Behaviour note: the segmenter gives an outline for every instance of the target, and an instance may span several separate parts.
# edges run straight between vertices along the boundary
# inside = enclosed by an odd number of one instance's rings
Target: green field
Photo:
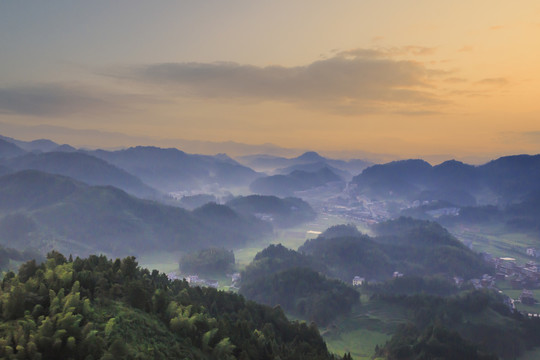
[[[252,243],[247,247],[234,250],[237,265],[240,270],[250,263],[256,254],[271,244],[281,244],[286,247],[291,249],[296,250],[308,239],[317,237],[316,233],[309,232],[322,232],[334,225],[351,223],[351,221],[335,215],[319,215],[317,219],[311,222],[293,228],[276,230],[272,238],[264,239],[259,242]],[[369,229],[362,223],[354,223],[358,228],[358,230],[364,233],[369,233]]]
[[[491,224],[459,226],[448,228],[453,234],[466,243],[472,243],[472,249],[476,252],[483,252],[488,253],[496,257],[510,257],[515,258],[518,263],[524,263],[533,259],[526,255],[526,249],[530,247],[537,247],[540,239],[535,235],[523,233],[509,232],[505,230],[501,224],[495,223]]]
[[[338,335],[327,335],[323,333],[323,337],[327,344],[329,351],[339,355],[350,352],[353,358],[357,360],[359,359],[366,360],[371,359],[376,345],[383,345],[390,337],[389,335],[364,329],[359,328],[357,329],[343,332]]]
[[[158,251],[156,252],[148,253],[140,256],[136,259],[141,267],[150,269],[151,270],[155,269],[161,272],[165,273],[169,273],[178,270],[179,266],[179,260],[183,252],[172,252]]]
[[[361,300],[361,304],[354,309],[348,317],[337,320],[333,325],[326,328],[321,328],[321,332],[330,350],[335,353],[341,355],[348,352],[356,359],[370,359],[374,354],[375,347],[384,345],[399,324],[406,322],[408,318],[406,311],[402,308],[398,306],[385,304],[384,302],[370,301],[367,296],[362,295]]]
[[[312,222],[293,228],[276,230],[273,236],[249,244],[243,248],[234,249],[235,259],[239,271],[251,262],[256,254],[271,244],[276,244],[280,243],[285,246],[295,250],[304,243],[307,239],[316,237],[318,235],[307,232],[311,231],[316,232],[321,232],[334,225],[351,223],[351,221],[338,216],[330,215],[322,215]],[[171,252],[158,251],[139,256],[138,261],[141,266],[167,273],[178,270],[178,263],[183,251]],[[369,233],[369,229],[363,223],[354,223],[362,233]]]

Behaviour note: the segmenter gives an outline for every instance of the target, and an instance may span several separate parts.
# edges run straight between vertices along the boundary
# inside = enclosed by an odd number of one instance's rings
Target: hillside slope
[[[204,248],[212,245],[230,247],[243,245],[250,239],[262,237],[272,230],[268,225],[256,219],[244,217],[227,208],[234,216],[221,221],[218,217],[210,224],[207,220],[211,209],[202,208],[192,212],[179,208],[162,205],[156,202],[138,199],[114,187],[90,186],[67,177],[45,173],[33,170],[29,170],[0,177],[0,216],[0,241],[11,246],[38,246],[46,249],[52,247],[75,253],[103,252],[119,254],[137,254],[147,250],[180,251]],[[20,228],[23,223],[27,229],[22,239],[15,239],[1,229],[10,229],[15,225]]]

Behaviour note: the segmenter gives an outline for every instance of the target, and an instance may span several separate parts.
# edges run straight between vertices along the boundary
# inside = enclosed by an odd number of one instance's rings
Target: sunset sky
[[[283,147],[349,154],[365,152],[392,154],[397,157],[486,158],[519,153],[540,153],[540,4],[539,0],[371,1],[279,1],[48,1],[4,1],[0,3],[0,134],[28,140],[43,137],[43,125],[51,126],[46,135],[57,142],[97,146],[132,145],[140,142],[171,144],[170,140],[234,141],[251,144],[271,143]],[[108,137],[71,138],[63,128],[111,133]]]

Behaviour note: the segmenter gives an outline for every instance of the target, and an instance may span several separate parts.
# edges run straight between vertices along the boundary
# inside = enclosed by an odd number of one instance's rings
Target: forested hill
[[[299,198],[280,198],[273,196],[252,195],[243,197],[237,197],[227,202],[227,205],[240,213],[247,215],[256,215],[263,218],[268,218],[275,226],[284,228],[298,225],[316,219],[316,213],[308,203]]]
[[[358,302],[358,295],[343,283],[350,284],[355,275],[370,281],[375,280],[382,281],[390,279],[395,271],[405,274],[406,278],[439,275],[443,278],[450,278],[454,276],[469,278],[475,277],[491,271],[480,257],[464,246],[439,225],[432,222],[403,218],[382,224],[377,228],[383,235],[372,237],[360,233],[353,225],[340,225],[329,228],[315,239],[308,240],[296,252],[281,245],[271,245],[256,255],[254,259],[243,272],[240,292],[250,299],[273,305],[281,304],[285,310],[307,319],[316,321],[320,324],[327,324],[339,315],[347,314],[353,305]]]
[[[193,250],[213,246],[221,246],[230,247],[244,245],[249,239],[259,238],[271,232],[271,227],[260,220],[237,214],[232,210],[223,206],[225,212],[234,214],[225,218],[215,217],[215,209],[209,205],[192,212],[179,208],[162,205],[156,202],[138,199],[114,187],[90,186],[67,177],[29,170],[0,177],[0,243],[12,244],[21,248],[30,247],[65,249],[71,253],[84,254],[95,252],[102,252],[120,254],[137,254],[147,250]],[[213,222],[206,221],[211,217]]]
[[[504,204],[521,201],[523,197],[537,190],[540,179],[540,155],[514,155],[500,158],[479,166],[474,166],[453,160],[434,166],[422,160],[408,160],[396,161],[385,164],[371,166],[352,179],[352,184],[356,186],[356,191],[372,197],[385,198],[389,196],[425,200],[442,200],[451,202],[456,205],[465,206],[475,205],[480,197],[484,198],[488,197]]]
[[[284,196],[293,196],[296,191],[301,191],[315,188],[327,185],[328,183],[339,182],[344,182],[341,178],[326,167],[314,172],[308,172],[299,170],[295,170],[287,175],[275,175],[256,179],[250,186],[251,191],[258,194]]]
[[[326,325],[338,316],[347,314],[353,305],[358,303],[359,297],[357,292],[340,281],[326,278],[322,273],[327,273],[328,269],[323,265],[317,262],[312,258],[279,245],[271,245],[256,255],[252,263],[248,265],[242,273],[242,282],[240,293],[250,299],[270,305],[280,304],[285,310],[297,316],[315,322],[320,325]]]
[[[0,159],[3,158],[8,158],[18,156],[24,154],[25,152],[24,150],[12,143],[7,141],[0,138]]]
[[[70,177],[88,184],[93,185],[114,186],[136,196],[146,198],[156,198],[159,192],[145,184],[137,177],[99,158],[80,152],[48,152],[46,153],[30,153],[10,159],[5,159],[0,163],[14,172],[25,170],[36,170]]]
[[[140,268],[133,257],[112,261],[103,256],[91,256],[86,259],[68,260],[58,252],[48,254],[47,261],[40,265],[32,261],[22,264],[18,274],[8,273],[2,281],[0,295],[1,312],[0,333],[0,358],[5,359],[160,359],[291,359],[339,359],[329,353],[316,327],[296,322],[289,322],[280,308],[272,308],[246,301],[243,297],[209,288],[190,287],[186,281],[169,281],[165,274]]]
[[[491,272],[480,257],[462,244],[445,229],[435,222],[418,220],[407,218],[400,218],[378,224],[375,230],[379,236],[372,237],[364,234],[355,233],[355,229],[345,226],[337,226],[329,229],[315,239],[306,241],[298,250],[328,267],[330,276],[339,278],[348,282],[356,275],[370,279],[386,279],[395,271],[410,275],[416,275],[420,276],[437,274],[470,278]]]
[[[90,153],[139,177],[143,181],[156,189],[167,192],[191,189],[199,189],[205,186],[214,185],[225,187],[247,186],[252,181],[260,175],[251,169],[240,164],[229,158],[222,155],[214,156],[191,154],[172,148],[165,149],[156,147],[137,146],[129,149],[114,151],[98,150]]]

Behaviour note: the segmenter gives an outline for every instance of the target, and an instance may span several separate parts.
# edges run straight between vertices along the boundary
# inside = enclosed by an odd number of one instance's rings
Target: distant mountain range
[[[34,169],[69,176],[92,185],[113,185],[139,197],[154,198],[159,194],[156,189],[162,192],[204,190],[214,190],[224,187],[246,187],[255,179],[262,175],[240,164],[225,154],[219,154],[214,156],[189,154],[174,148],[165,149],[154,147],[137,147],[114,151],[97,150],[93,151],[79,151],[69,145],[60,145],[45,139],[27,142],[0,136],[0,174],[26,169]]]
[[[287,175],[275,175],[257,179],[250,185],[250,189],[253,193],[264,195],[289,196],[293,196],[295,192],[302,191],[319,187],[335,182],[341,182],[345,183],[342,178],[341,178],[326,167],[314,172],[308,172],[299,170],[295,170]]]
[[[352,175],[358,174],[364,169],[373,164],[371,162],[359,159],[355,159],[346,161],[326,158],[313,151],[311,151],[294,158],[289,158],[267,155],[253,155],[238,157],[239,162],[258,171],[273,172],[279,174],[286,174],[296,170],[306,170],[310,171],[319,170],[324,166],[337,169],[342,172],[343,177],[346,179]]]
[[[165,149],[154,147],[144,147],[140,146],[123,150],[113,151],[96,150],[89,153],[125,170],[138,177],[144,182],[157,189],[167,192],[184,190],[201,189],[208,187],[240,187],[249,185],[252,181],[261,175],[249,168],[240,164],[223,154],[215,156],[189,154],[174,148]]]
[[[33,169],[68,176],[91,185],[112,185],[139,197],[158,198],[160,192],[183,192],[187,194],[216,193],[220,190],[239,189],[243,192],[249,187],[253,192],[266,195],[291,196],[296,192],[316,188],[334,182],[347,182],[355,174],[350,183],[352,194],[366,195],[375,198],[406,198],[410,200],[439,200],[460,206],[474,206],[478,204],[508,204],[522,201],[532,192],[537,190],[540,182],[540,155],[520,155],[503,157],[479,166],[475,166],[452,160],[433,166],[423,160],[405,160],[375,165],[363,160],[339,160],[326,158],[315,152],[307,152],[297,157],[289,158],[267,155],[253,155],[240,157],[237,161],[223,153],[214,156],[190,154],[174,148],[145,147],[141,146],[115,151],[98,150],[81,152],[67,144],[61,145],[47,139],[23,141],[0,135],[0,175],[27,169]],[[265,176],[249,167],[259,170],[271,171],[272,176]]]
[[[104,252],[116,254],[137,254],[149,250],[187,251],[212,246],[234,247],[244,245],[248,240],[261,237],[271,232],[271,226],[253,217],[243,216],[224,206],[206,206],[191,212],[180,208],[162,205],[156,202],[138,199],[114,187],[90,186],[67,177],[45,173],[33,170],[28,170],[0,177],[0,242],[22,249],[29,247],[45,250],[53,248],[79,254],[94,252]]]
[[[146,185],[138,178],[125,171],[98,158],[79,152],[46,152],[44,153],[30,153],[1,161],[0,164],[11,170],[11,172],[33,169],[53,174],[57,174],[67,176],[91,185],[110,185],[124,190],[139,197],[148,198],[157,198],[158,192]]]
[[[359,175],[353,178],[351,184],[356,187],[356,193],[367,195],[377,198],[403,197],[412,200],[416,199],[425,200],[443,200],[458,205],[468,206],[480,203],[506,204],[524,200],[531,193],[540,189],[540,155],[515,155],[497,159],[480,166],[472,166],[452,159],[434,167],[422,160],[407,160],[372,166],[366,169]]]
[[[0,139],[0,159],[7,158],[9,158],[21,155],[25,153],[25,150],[22,149],[16,145],[12,143],[2,139]]]
[[[0,135],[0,140],[8,142],[15,145],[24,151],[31,152],[40,152],[63,151],[73,151],[77,149],[69,145],[65,144],[61,145],[54,142],[48,139],[39,139],[31,141],[24,141],[11,138]]]
[[[273,224],[278,227],[292,227],[315,219],[317,214],[310,205],[301,199],[297,198],[287,198],[281,199],[274,196],[249,195],[244,197],[240,196],[227,202],[226,205],[240,213],[245,215],[256,216],[263,219],[267,219]]]

